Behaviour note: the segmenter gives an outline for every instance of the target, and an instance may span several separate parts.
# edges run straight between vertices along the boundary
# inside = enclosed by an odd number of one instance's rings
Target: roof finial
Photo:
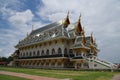
[[[81,35],[84,36],[85,35],[84,26],[82,29]]]
[[[82,27],[80,20],[81,16],[81,15],[80,13],[77,24],[75,25],[75,29],[77,34],[81,35],[83,30]]]
[[[82,16],[80,12],[79,19],[81,19],[81,15]]]
[[[67,16],[68,18],[69,16],[69,11],[68,9]]]
[[[67,14],[67,15],[63,23],[64,28],[68,28],[66,27],[70,24],[69,17],[69,10]]]
[[[96,38],[93,40],[93,44],[96,45]]]
[[[82,17],[82,14],[80,12],[80,17]]]
[[[92,37],[93,33],[92,31],[90,39],[91,41],[92,44],[93,42],[93,35]]]
[[[85,35],[83,32],[82,41],[82,43],[84,46],[86,42]]]

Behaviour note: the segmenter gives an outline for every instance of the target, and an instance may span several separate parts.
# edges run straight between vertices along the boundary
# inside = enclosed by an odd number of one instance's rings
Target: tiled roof
[[[41,32],[47,29],[49,29],[53,27],[55,27],[61,24],[57,22],[53,22],[55,23],[52,23],[42,27],[32,31],[30,34],[31,35],[33,35]]]

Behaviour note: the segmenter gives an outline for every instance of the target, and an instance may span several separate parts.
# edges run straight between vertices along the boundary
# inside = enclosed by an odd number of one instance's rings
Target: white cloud
[[[31,11],[31,10],[28,9],[28,10],[21,12],[17,12],[13,15],[11,17],[10,16],[8,20],[13,24],[17,25],[24,24],[28,23],[28,22],[32,21],[32,20],[34,16]]]
[[[24,10],[20,11],[16,11],[18,10],[13,8],[13,7],[20,8],[20,5],[23,3],[16,0],[12,0],[11,2],[7,1],[9,2],[5,1],[2,5],[3,6],[0,6],[1,19],[2,17],[5,21],[6,19],[6,24],[8,20],[9,24],[9,27],[11,28],[7,29],[8,28],[4,29],[4,28],[2,29],[1,27],[0,32],[0,37],[1,35],[0,39],[1,43],[0,41],[0,55],[3,56],[10,56],[10,54],[12,54],[15,50],[14,46],[18,43],[18,41],[24,38],[27,34],[28,31],[30,33],[32,29],[32,25],[36,26],[35,27],[35,28],[39,26],[40,28],[41,26],[39,25],[43,25],[42,24],[39,20],[39,22],[34,22],[33,20],[35,17],[31,10],[29,9],[22,11]],[[7,7],[9,6],[12,5],[12,9],[11,7]],[[7,25],[3,26],[6,27],[6,26]],[[20,4],[15,4],[18,3]]]

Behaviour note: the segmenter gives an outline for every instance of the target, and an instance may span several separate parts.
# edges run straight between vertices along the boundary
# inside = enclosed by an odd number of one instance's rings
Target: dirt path
[[[13,76],[25,78],[33,80],[59,80],[55,78],[51,78],[39,76],[31,75],[22,73],[10,72],[4,71],[0,71],[0,74],[3,74]]]
[[[120,74],[118,74],[114,76],[112,80],[120,80]]]

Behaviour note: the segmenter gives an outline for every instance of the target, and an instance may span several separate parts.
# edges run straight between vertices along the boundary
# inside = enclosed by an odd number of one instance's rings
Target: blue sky
[[[34,29],[36,29],[42,27],[43,25],[64,19],[68,10],[70,11],[70,19],[71,23],[72,23],[76,22],[78,18],[80,13],[82,14],[82,24],[85,28],[86,35],[90,35],[92,31],[95,39],[96,38],[98,45],[99,50],[100,48],[100,52],[98,53],[98,57],[99,57],[106,60],[117,63],[120,63],[120,1],[118,0],[0,0],[0,56],[7,56],[11,55],[14,51],[15,50],[14,46],[18,43],[18,41],[24,38],[27,34],[27,32],[30,33],[32,27],[30,26],[34,25]]]

